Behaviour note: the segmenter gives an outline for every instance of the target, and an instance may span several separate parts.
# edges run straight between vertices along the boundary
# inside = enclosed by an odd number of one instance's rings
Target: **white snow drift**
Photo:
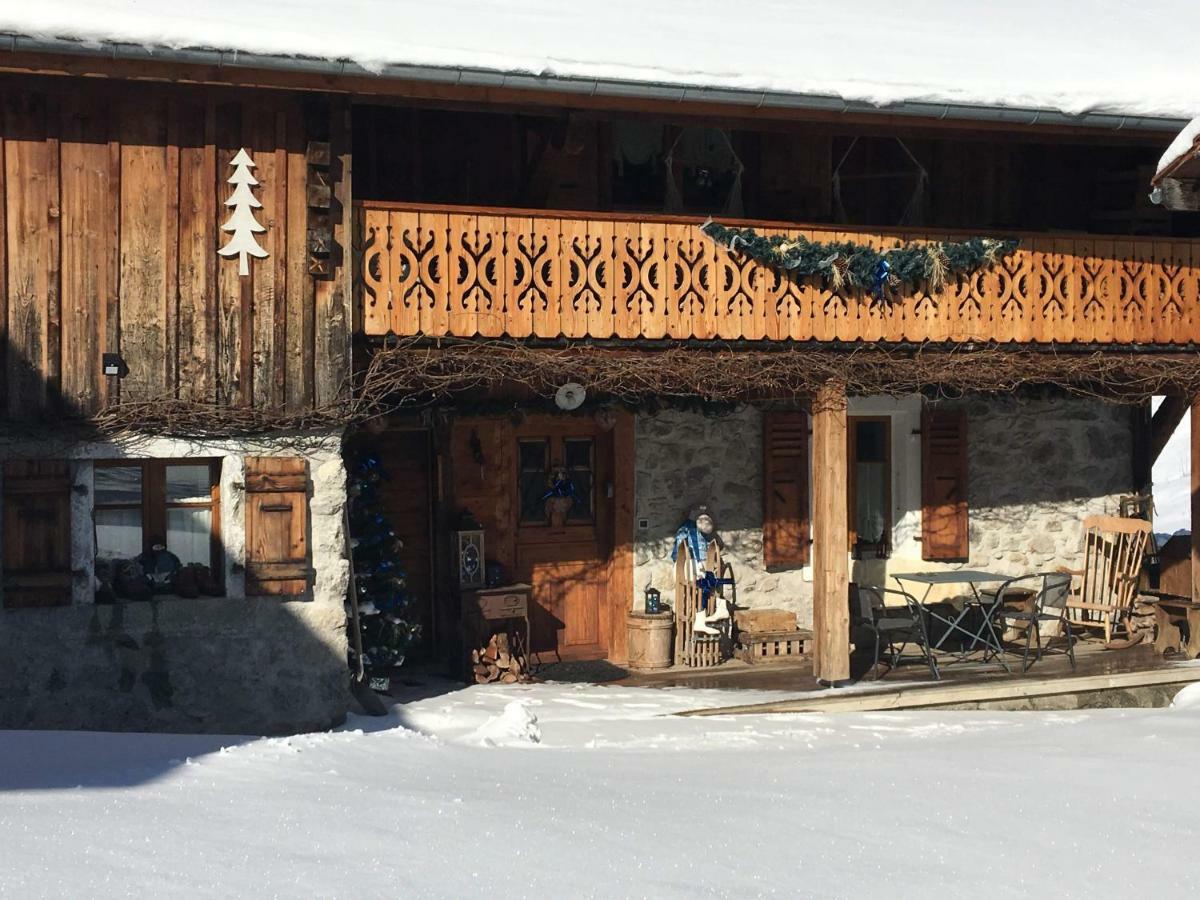
[[[1194,879],[1184,845],[1200,826],[1200,775],[1194,757],[1200,734],[1200,689],[1188,689],[1173,709],[1051,713],[908,713],[682,718],[667,714],[688,707],[767,699],[765,694],[543,685],[471,688],[397,706],[386,720],[355,720],[342,732],[263,740],[182,736],[17,732],[0,734],[0,895],[25,898],[122,896],[422,898],[502,897],[1005,896],[1182,897],[1192,895]]]

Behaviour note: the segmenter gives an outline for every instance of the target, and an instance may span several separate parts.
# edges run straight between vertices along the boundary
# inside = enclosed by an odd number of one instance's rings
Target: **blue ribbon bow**
[[[556,477],[552,483],[550,488],[542,499],[545,500],[555,497],[566,497],[575,498],[576,494],[575,487],[571,479],[564,477]]]
[[[876,298],[883,301],[890,274],[890,265],[886,259],[881,259],[875,271],[875,278],[874,291]]]
[[[696,582],[702,593],[702,599],[706,604],[709,597],[721,587],[727,585],[732,586],[734,582],[733,579],[718,578],[710,571],[706,571],[702,577],[698,578]]]

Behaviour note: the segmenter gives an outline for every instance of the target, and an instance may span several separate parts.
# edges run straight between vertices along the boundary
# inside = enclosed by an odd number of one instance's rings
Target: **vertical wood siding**
[[[175,398],[299,412],[344,398],[350,366],[349,271],[338,263],[331,278],[318,279],[308,273],[305,147],[310,140],[331,141],[335,149],[335,193],[349,208],[349,111],[321,96],[109,83],[96,85],[62,79],[6,81],[0,115],[0,412],[10,416],[91,415],[119,399]],[[258,219],[268,230],[258,238],[270,257],[252,261],[251,276],[238,277],[236,261],[216,255],[227,236],[218,229],[227,217],[229,159],[244,146],[256,163]],[[130,370],[123,380],[102,375],[102,353],[119,352]],[[349,240],[345,217],[335,220],[335,238]]]

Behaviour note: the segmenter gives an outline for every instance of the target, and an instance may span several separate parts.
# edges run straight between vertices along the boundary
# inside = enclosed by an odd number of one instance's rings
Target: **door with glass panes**
[[[516,451],[516,576],[532,585],[533,650],[543,659],[592,659],[607,656],[610,628],[607,595],[608,564],[612,545],[612,436],[588,417],[532,417],[515,431]]]

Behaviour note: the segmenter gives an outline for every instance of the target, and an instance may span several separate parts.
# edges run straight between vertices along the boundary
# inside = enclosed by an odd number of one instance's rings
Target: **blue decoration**
[[[888,285],[891,268],[887,258],[881,258],[875,270],[873,291],[877,299],[884,300]]]
[[[703,602],[707,603],[708,598],[722,586],[730,586],[734,584],[733,579],[726,579],[718,578],[710,571],[706,571],[702,577],[698,578],[696,583],[701,590]]]
[[[677,530],[671,556],[672,562],[677,559],[679,545],[686,542],[693,561],[698,569],[705,565],[707,558],[707,549],[708,539],[698,528],[694,520],[688,519]]]
[[[556,497],[568,497],[572,499],[576,499],[576,490],[572,480],[561,469],[555,476],[548,491],[542,498],[543,501]]]

